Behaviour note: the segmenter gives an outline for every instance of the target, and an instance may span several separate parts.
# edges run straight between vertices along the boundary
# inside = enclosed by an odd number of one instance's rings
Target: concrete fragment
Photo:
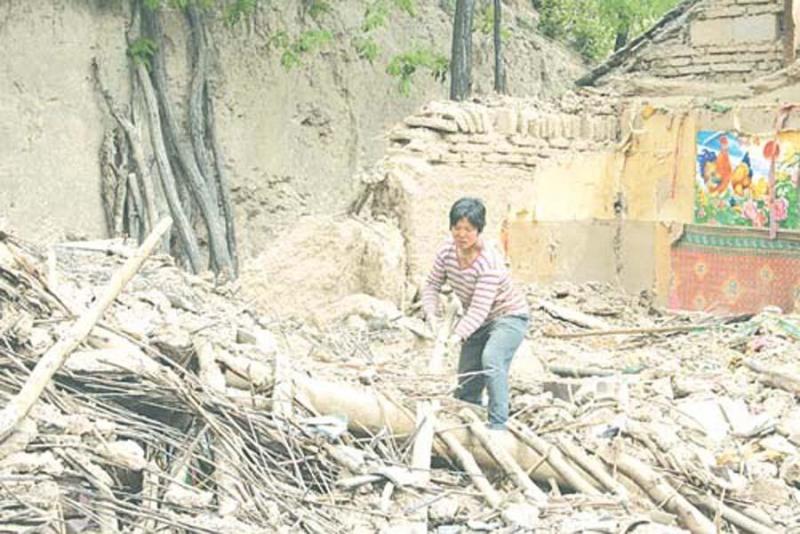
[[[730,427],[716,399],[705,399],[699,400],[691,399],[677,402],[678,410],[689,418],[697,422],[707,436],[713,441],[718,442],[724,439],[730,430]]]
[[[147,462],[144,451],[138,443],[130,440],[119,440],[104,443],[98,448],[98,452],[103,456],[112,461],[112,463],[134,471],[140,471],[147,466]]]
[[[755,435],[769,428],[774,427],[774,422],[768,414],[761,414],[755,417],[751,414],[747,405],[743,399],[732,399],[726,397],[719,399],[719,404],[734,434],[743,437],[747,437]]]
[[[502,515],[503,520],[512,528],[527,529],[534,529],[539,521],[540,510],[535,506],[524,503],[511,503],[503,510]]]
[[[258,346],[265,354],[272,354],[278,351],[278,344],[274,334],[266,330],[258,329],[250,329],[238,328],[236,335],[236,342],[242,344],[249,344]]]
[[[461,505],[457,499],[445,497],[434,502],[428,507],[428,515],[429,519],[432,523],[439,524],[447,523],[453,521],[456,517]]]

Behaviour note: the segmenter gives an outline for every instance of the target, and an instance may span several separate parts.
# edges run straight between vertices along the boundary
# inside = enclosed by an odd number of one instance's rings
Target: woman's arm
[[[428,276],[422,292],[422,302],[423,308],[426,318],[431,319],[436,318],[438,295],[442,286],[446,279],[446,274],[444,256],[446,248],[442,248],[437,254],[434,264]]]

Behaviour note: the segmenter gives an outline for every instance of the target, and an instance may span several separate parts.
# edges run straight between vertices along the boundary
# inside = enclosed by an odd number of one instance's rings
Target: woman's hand
[[[447,345],[448,349],[455,351],[456,349],[460,349],[461,343],[462,345],[462,340],[460,336],[456,334],[452,334],[447,341]]]

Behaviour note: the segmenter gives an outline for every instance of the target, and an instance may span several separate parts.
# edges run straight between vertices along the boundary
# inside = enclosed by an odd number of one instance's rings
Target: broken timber
[[[108,308],[135,274],[158,243],[160,238],[171,226],[172,220],[168,216],[159,222],[148,237],[137,250],[112,277],[101,297],[81,316],[64,337],[57,342],[41,357],[20,391],[5,407],[0,414],[0,441],[8,436],[20,422],[25,418],[44,390],[54,374],[58,371],[71,352],[75,350],[88,335]]]

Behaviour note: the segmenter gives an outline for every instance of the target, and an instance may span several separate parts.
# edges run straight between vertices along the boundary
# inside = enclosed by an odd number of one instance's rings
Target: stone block
[[[530,156],[525,158],[523,164],[528,167],[534,167],[538,166],[541,161],[540,157],[534,156]]]
[[[752,64],[748,63],[740,63],[726,63],[714,64],[710,65],[711,72],[732,73],[739,73],[750,72],[752,69]]]
[[[557,115],[546,115],[546,134],[544,137],[548,138],[561,137],[561,122]]]
[[[519,147],[514,147],[514,154],[520,154],[526,156],[537,155],[540,149],[539,147],[529,146],[521,146]]]
[[[655,61],[658,66],[679,67],[690,65],[693,61],[692,57],[686,56],[680,57],[667,57]]]
[[[460,153],[460,163],[469,165],[482,163],[484,155],[479,153]]]
[[[528,135],[534,137],[543,137],[543,122],[542,117],[538,116],[535,118],[530,120],[528,127]]]
[[[603,141],[607,139],[608,135],[605,126],[605,118],[592,117],[590,120],[592,124],[591,128],[593,133],[592,139],[598,141]]]
[[[488,154],[483,157],[483,161],[494,164],[524,164],[525,160],[525,156],[517,154],[504,154],[495,153],[491,154]]]
[[[766,4],[752,5],[747,7],[746,12],[748,15],[752,15],[765,14],[770,13],[778,15],[782,15],[784,8],[782,4]]]
[[[729,45],[737,43],[753,43],[775,41],[779,38],[778,17],[774,14],[762,14],[758,15],[750,15],[734,18],[722,18],[699,20],[693,20],[690,24],[690,35],[691,43],[696,46],[711,45]]]
[[[450,145],[448,149],[452,152],[461,153],[490,153],[495,150],[489,145],[469,143],[458,143],[460,144]]]
[[[538,147],[543,146],[544,142],[536,137],[527,136],[523,135],[514,135],[509,137],[509,142],[516,146],[534,147]]]
[[[686,67],[676,68],[676,74],[682,76],[686,76],[700,74],[705,74],[711,71],[708,65],[690,65]]]
[[[492,144],[503,137],[491,134],[476,134],[471,136],[466,140],[470,143],[479,144]]]
[[[443,135],[443,139],[444,139],[450,143],[464,143],[468,142],[471,136],[467,134],[459,133],[454,134],[447,134]]]
[[[571,147],[571,142],[567,139],[560,137],[550,138],[549,143],[550,147],[563,150],[567,149]]]
[[[581,116],[581,127],[580,136],[585,139],[594,139],[594,123],[591,116],[586,115]]]
[[[516,109],[510,108],[498,108],[494,110],[494,116],[493,125],[497,132],[506,135],[510,135],[517,132],[518,115]]]
[[[406,142],[414,139],[418,139],[426,141],[437,141],[443,138],[439,132],[438,132],[424,128],[403,128],[401,127],[392,129],[389,134],[389,140],[396,142]]]
[[[619,129],[620,127],[619,122],[616,117],[608,117],[606,123],[607,121],[607,126],[608,138],[613,141],[617,141],[619,134]]]
[[[506,154],[514,152],[514,145],[504,140],[494,144],[492,148],[493,148],[496,153]]]
[[[709,7],[705,9],[698,14],[698,19],[710,19],[714,18],[737,17],[741,16],[745,14],[745,7],[740,5],[728,5],[730,6],[713,7]]]
[[[459,129],[457,123],[453,120],[434,117],[411,116],[404,119],[405,124],[411,127],[420,128],[426,128],[437,131],[451,133],[458,133]]]
[[[456,123],[460,132],[471,133],[475,132],[477,128],[473,125],[470,122],[467,114],[462,111],[464,110],[459,110],[453,114],[452,118]]]
[[[626,382],[619,378],[609,377],[601,378],[560,378],[543,382],[543,391],[552,393],[553,397],[572,403],[579,404],[593,399],[610,398],[623,402],[627,400],[629,394]]]

